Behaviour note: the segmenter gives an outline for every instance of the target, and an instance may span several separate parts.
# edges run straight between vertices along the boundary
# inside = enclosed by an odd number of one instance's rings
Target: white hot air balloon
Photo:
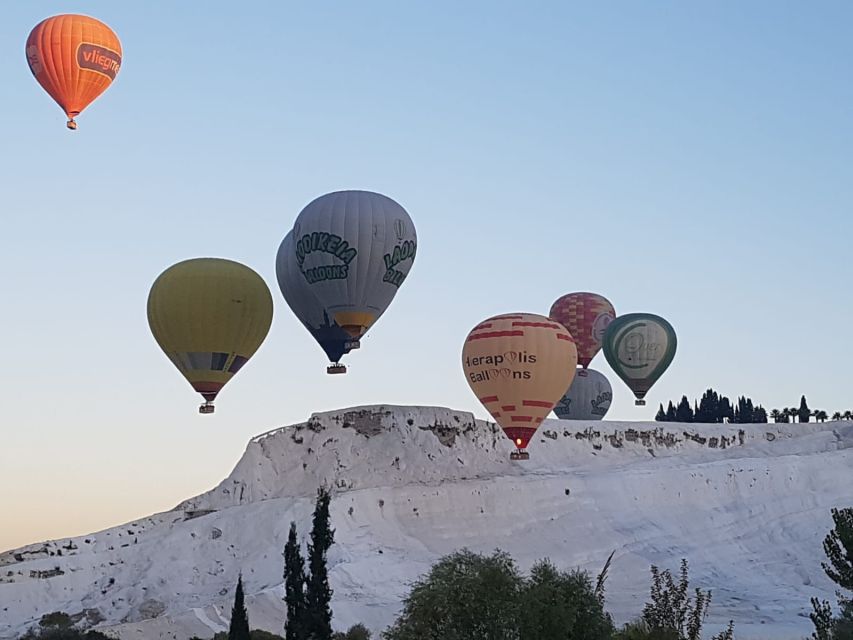
[[[296,219],[290,237],[282,242],[277,259],[277,272],[285,299],[323,347],[332,363],[329,373],[342,373],[346,370],[337,360],[350,349],[357,347],[361,338],[387,309],[412,267],[417,248],[417,239],[414,224],[405,209],[393,200],[381,194],[364,191],[340,191],[321,196],[307,205]]]
[[[612,399],[612,387],[608,380],[602,373],[592,369],[579,370],[567,392],[554,408],[554,412],[560,419],[571,420],[601,420],[609,409]]]
[[[357,343],[339,326],[331,321],[324,309],[310,289],[298,266],[293,248],[292,232],[288,232],[279,248],[276,259],[276,274],[279,287],[285,300],[300,321],[325,351],[330,361],[337,362],[344,354],[357,347]]]

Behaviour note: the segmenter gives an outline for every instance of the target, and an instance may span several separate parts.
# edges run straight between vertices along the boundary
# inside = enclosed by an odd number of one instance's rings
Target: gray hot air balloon
[[[569,389],[553,410],[560,419],[575,420],[601,420],[609,409],[612,399],[612,388],[607,378],[601,373],[592,369],[578,370]]]
[[[279,248],[276,259],[276,274],[279,286],[285,300],[300,321],[317,341],[326,353],[330,361],[337,362],[344,354],[357,347],[357,343],[342,328],[332,321],[310,289],[298,266],[293,248],[292,232],[288,232]]]
[[[416,231],[411,218],[399,204],[384,195],[365,191],[339,191],[321,196],[307,205],[296,219],[290,238],[283,241],[277,259],[277,273],[286,301],[322,346],[333,363],[329,373],[343,373],[346,369],[337,362],[344,353],[358,345],[359,340],[387,309],[411,269],[417,249]]]

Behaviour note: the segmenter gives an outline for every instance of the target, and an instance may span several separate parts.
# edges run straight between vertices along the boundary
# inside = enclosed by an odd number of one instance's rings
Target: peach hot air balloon
[[[107,25],[92,17],[73,14],[62,14],[45,19],[32,30],[26,44],[26,56],[31,71],[44,90],[59,104],[68,117],[67,128],[74,130],[77,126],[74,118],[107,89],[118,74],[122,61],[122,49],[118,37]]]
[[[604,297],[598,294],[586,292],[576,292],[562,296],[554,302],[549,312],[549,316],[566,327],[576,341],[578,350],[578,361],[584,369],[588,368],[591,361],[602,347],[605,330],[615,317],[615,311],[613,305]]]
[[[563,325],[541,315],[525,313],[517,313],[492,317],[478,324],[467,336],[462,353],[463,369],[469,384],[479,400],[491,414],[518,449],[510,455],[513,460],[530,458],[525,449],[540,424],[566,392],[573,381],[577,364],[577,350],[572,336]]]

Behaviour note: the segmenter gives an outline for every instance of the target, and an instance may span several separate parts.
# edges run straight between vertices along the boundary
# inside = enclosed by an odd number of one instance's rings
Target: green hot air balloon
[[[603,351],[608,362],[615,372],[627,385],[635,395],[635,405],[645,405],[644,396],[669,366],[675,355],[677,340],[673,327],[664,319],[656,315],[645,313],[633,313],[619,316],[609,324],[606,330],[603,343]]]

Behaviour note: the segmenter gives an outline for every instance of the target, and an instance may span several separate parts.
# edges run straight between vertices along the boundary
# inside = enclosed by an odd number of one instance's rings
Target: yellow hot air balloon
[[[199,258],[180,262],[166,269],[156,280],[150,290],[147,307],[149,325],[156,340],[165,353],[191,385],[206,400],[199,410],[203,414],[214,412],[213,401],[221,389],[240,369],[256,351],[266,337],[271,326],[273,305],[271,293],[263,279],[249,267],[233,261],[215,258]]]
[[[578,359],[576,345],[570,333],[563,325],[541,315],[525,313],[518,313],[492,317],[478,324],[467,336],[462,353],[462,364],[468,382],[474,392],[517,448],[511,455],[511,459],[528,459],[526,447],[538,427],[566,392],[574,379]]]

